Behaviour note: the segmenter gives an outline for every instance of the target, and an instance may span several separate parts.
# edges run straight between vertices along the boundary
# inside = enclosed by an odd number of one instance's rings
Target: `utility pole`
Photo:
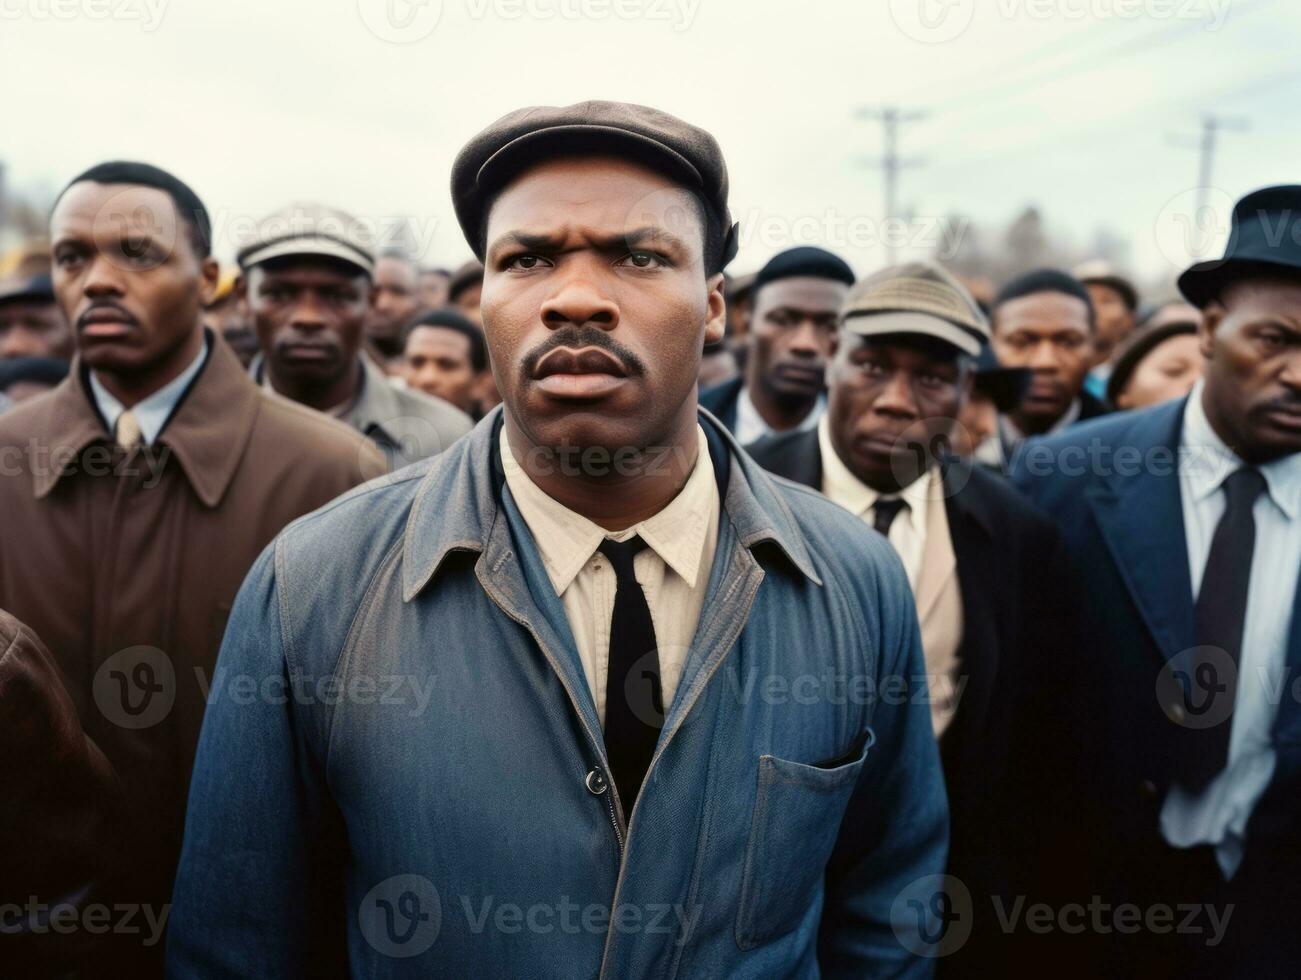
[[[898,178],[901,170],[922,165],[922,160],[918,158],[904,159],[898,151],[900,125],[925,118],[926,112],[919,110],[905,111],[896,106],[884,106],[879,108],[863,107],[858,110],[857,118],[879,120],[883,125],[883,151],[879,160],[873,159],[866,162],[881,169],[884,175],[884,221],[888,223],[898,216],[897,205]],[[890,235],[882,235],[886,248],[888,263],[895,264],[897,249]]]
[[[1208,195],[1211,188],[1219,135],[1223,132],[1241,132],[1248,128],[1248,120],[1238,117],[1221,117],[1209,112],[1202,115],[1200,135],[1194,143],[1186,138],[1173,138],[1173,143],[1198,150],[1198,168],[1196,188],[1196,207],[1194,218],[1200,228],[1208,205]],[[1196,257],[1202,257],[1210,236],[1197,236]]]

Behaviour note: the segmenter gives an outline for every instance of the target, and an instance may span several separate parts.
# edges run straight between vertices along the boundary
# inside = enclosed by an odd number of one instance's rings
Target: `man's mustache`
[[[602,349],[619,360],[629,377],[645,375],[645,364],[637,355],[612,339],[607,332],[595,327],[573,327],[557,331],[523,357],[522,366],[526,376],[534,377],[539,362],[551,351],[564,347],[575,349],[590,347]]]

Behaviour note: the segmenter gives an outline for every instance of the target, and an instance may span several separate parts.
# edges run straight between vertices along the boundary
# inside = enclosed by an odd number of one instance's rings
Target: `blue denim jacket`
[[[353,491],[285,529],[249,573],[228,624],[198,751],[168,942],[168,975],[180,977],[846,977],[929,976],[935,909],[911,895],[945,869],[948,809],[931,724],[914,606],[902,567],[883,537],[814,492],[763,473],[710,415],[702,412],[725,514],[702,616],[643,788],[628,815],[611,781],[596,712],[564,614],[495,458],[499,409],[443,454]]]

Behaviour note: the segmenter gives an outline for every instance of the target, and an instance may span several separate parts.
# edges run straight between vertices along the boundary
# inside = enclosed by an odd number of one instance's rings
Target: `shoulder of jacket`
[[[473,421],[468,415],[453,405],[441,399],[437,399],[419,392],[395,387],[394,391],[398,402],[405,409],[410,409],[412,415],[428,419],[442,426],[451,428],[461,434],[470,430],[473,426]]]

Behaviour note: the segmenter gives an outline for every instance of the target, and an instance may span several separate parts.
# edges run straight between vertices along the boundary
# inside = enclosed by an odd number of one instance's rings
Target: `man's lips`
[[[544,355],[535,367],[534,374],[535,379],[541,380],[554,375],[608,375],[624,379],[627,373],[622,364],[611,354],[599,348],[587,347],[577,349],[565,347],[559,347]]]
[[[332,346],[306,343],[282,344],[279,349],[281,355],[284,359],[294,361],[323,361],[335,357],[335,350]]]
[[[812,365],[785,363],[780,363],[774,367],[774,373],[780,377],[806,384],[821,384],[825,377],[825,368],[820,365]]]
[[[593,347],[575,348],[561,347],[548,352],[536,365],[533,374],[539,388],[550,396],[566,399],[590,400],[605,397],[627,381],[627,371],[617,358],[602,349]]]
[[[139,325],[136,319],[126,311],[113,307],[102,306],[90,309],[78,318],[78,332],[82,337],[96,339],[118,338],[127,335]]]

